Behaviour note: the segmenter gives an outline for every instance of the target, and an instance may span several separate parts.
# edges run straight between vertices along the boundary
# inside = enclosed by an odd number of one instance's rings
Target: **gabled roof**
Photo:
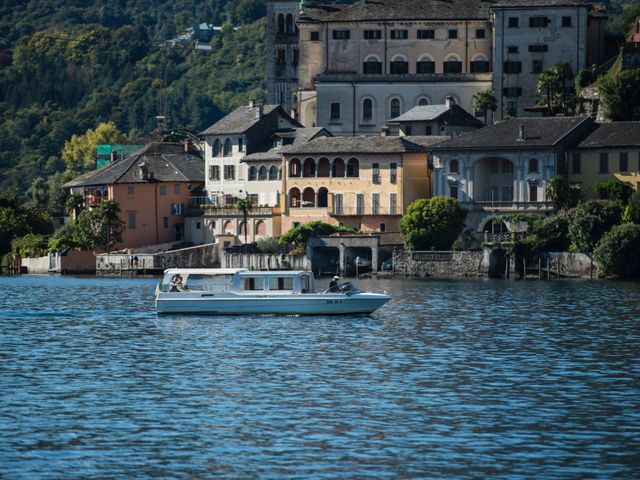
[[[299,145],[290,145],[282,149],[281,153],[285,155],[316,154],[351,154],[374,153],[396,153],[419,152],[427,151],[427,145],[441,141],[444,137],[418,136],[357,136],[353,137],[319,137],[307,143]]]
[[[97,170],[82,175],[65,184],[63,187],[67,188],[81,186],[92,186],[135,183],[182,182],[204,182],[204,160],[197,151],[185,152],[183,144],[162,144],[152,144],[123,159],[115,161]],[[147,179],[140,179],[138,166],[143,162],[147,164],[151,177]]]
[[[555,146],[571,132],[575,129],[586,124],[591,126],[593,122],[589,117],[545,117],[543,118],[514,118],[501,123],[466,133],[443,142],[433,147],[433,151],[447,150],[483,149],[488,150],[520,148],[549,148]],[[520,131],[521,125],[524,129],[524,138],[520,140]]]
[[[454,104],[450,106],[444,105],[434,105],[416,106],[398,117],[389,120],[389,124],[395,124],[407,122],[423,122],[438,120],[447,125],[466,126],[475,126],[479,127],[484,126],[483,122],[476,118],[458,105]]]
[[[579,148],[593,148],[616,147],[640,147],[640,121],[630,121],[628,122],[615,122],[602,124],[578,145]]]
[[[304,128],[293,129],[283,132],[276,132],[273,137],[288,138],[293,138],[293,142],[286,145],[268,148],[268,146],[258,151],[245,156],[241,160],[242,162],[263,161],[280,161],[283,150],[293,146],[297,146],[308,142],[320,136],[332,136],[330,131],[323,127],[310,127]],[[269,146],[274,143],[271,141]]]
[[[584,0],[497,0],[490,8],[536,8],[553,7],[576,6],[589,6],[588,2]]]
[[[292,118],[278,105],[258,105],[251,104],[241,106],[224,117],[220,120],[203,131],[200,135],[236,135],[245,133],[254,126],[267,117],[273,114],[278,114],[290,122],[293,126],[302,127],[297,121]],[[260,109],[263,111],[260,115]]]
[[[410,21],[421,20],[449,20],[474,19],[489,20],[489,9],[493,0],[367,0],[357,2],[336,13],[323,17],[321,21],[336,22],[370,21],[393,20],[406,20]]]

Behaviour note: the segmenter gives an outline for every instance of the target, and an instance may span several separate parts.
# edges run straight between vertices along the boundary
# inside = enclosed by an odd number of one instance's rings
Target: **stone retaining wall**
[[[487,275],[487,268],[483,262],[483,251],[432,251],[422,252],[396,251],[393,258],[394,274],[401,276],[446,278],[465,277],[479,277]]]

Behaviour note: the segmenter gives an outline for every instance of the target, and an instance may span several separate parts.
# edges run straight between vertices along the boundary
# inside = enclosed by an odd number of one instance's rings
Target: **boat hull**
[[[213,294],[192,292],[188,294],[163,292],[158,294],[156,301],[156,309],[159,314],[178,314],[182,313],[197,314],[227,315],[264,314],[299,315],[322,315],[361,314],[372,313],[391,299],[388,295],[375,293],[358,293],[350,295],[340,294],[269,295],[259,296],[251,296],[228,294]]]

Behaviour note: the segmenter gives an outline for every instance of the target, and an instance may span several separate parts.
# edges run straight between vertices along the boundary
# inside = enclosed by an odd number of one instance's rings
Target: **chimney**
[[[525,128],[524,124],[520,124],[519,127],[519,132],[518,141],[524,141],[525,139]]]
[[[445,99],[445,104],[447,108],[451,108],[454,104],[455,106],[455,100],[453,96],[446,96]]]
[[[257,105],[256,115],[255,118],[258,119],[262,118],[263,114],[263,106],[261,105]]]
[[[382,137],[386,137],[389,136],[390,130],[388,126],[383,126],[381,130],[381,135]]]
[[[138,165],[139,171],[139,176],[141,180],[148,180],[149,178],[149,171],[148,164],[144,161]]]
[[[254,108],[255,106],[255,100],[251,99],[250,101],[249,99],[249,108]]]
[[[165,116],[156,116],[157,127],[157,131],[161,132],[165,130]]]

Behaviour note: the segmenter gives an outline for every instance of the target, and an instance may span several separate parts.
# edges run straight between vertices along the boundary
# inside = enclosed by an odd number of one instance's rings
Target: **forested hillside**
[[[58,0],[50,2],[32,1],[19,6],[7,1],[1,4],[0,13],[0,189],[16,185],[23,193],[37,177],[45,178],[66,169],[60,157],[63,144],[74,134],[81,134],[102,122],[111,121],[132,139],[153,129],[156,115],[165,114],[169,126],[199,130],[215,121],[231,109],[250,98],[263,99],[265,95],[264,3],[247,0],[204,3],[187,0],[168,1],[152,0],[140,1],[108,0],[100,2]],[[197,21],[225,25],[225,34],[214,39],[212,52],[195,51],[192,47],[171,47],[166,43]]]

